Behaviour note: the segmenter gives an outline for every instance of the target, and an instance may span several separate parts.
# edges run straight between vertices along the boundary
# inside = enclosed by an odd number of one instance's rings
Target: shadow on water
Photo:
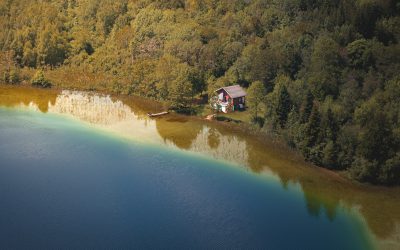
[[[149,119],[146,113],[160,110],[160,106],[148,100],[136,97],[123,97],[119,98],[91,93],[68,91],[43,90],[28,88],[19,88],[0,86],[0,105],[10,107],[26,107],[44,112],[67,115],[96,127],[110,131],[124,137],[156,144],[163,144],[168,147],[198,153],[216,159],[233,163],[255,173],[277,177],[285,189],[291,183],[298,183],[301,187],[309,214],[318,218],[323,212],[330,220],[334,220],[339,206],[349,209],[357,209],[365,220],[370,230],[377,240],[378,247],[388,249],[400,249],[400,187],[377,187],[353,183],[335,173],[306,164],[298,155],[278,146],[266,138],[261,138],[254,135],[213,122],[203,121],[184,116],[172,115],[155,119]]]

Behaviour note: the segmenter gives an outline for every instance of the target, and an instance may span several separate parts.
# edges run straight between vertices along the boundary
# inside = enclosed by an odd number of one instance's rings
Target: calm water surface
[[[400,249],[400,189],[371,187],[354,184],[332,173],[306,165],[299,158],[268,142],[224,126],[178,116],[169,116],[158,119],[148,119],[145,114],[161,108],[144,100],[123,98],[118,99],[93,93],[12,88],[1,86],[0,94],[0,248],[172,248],[190,248],[303,249]]]

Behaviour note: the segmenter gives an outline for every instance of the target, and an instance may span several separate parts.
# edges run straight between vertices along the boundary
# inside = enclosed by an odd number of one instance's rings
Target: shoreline
[[[125,95],[116,95],[104,92],[89,91],[94,94],[98,93],[112,96],[112,102],[121,101],[124,107],[130,114],[122,120],[127,127],[114,127],[121,130],[115,130],[103,127],[105,133],[118,132],[118,136],[131,135],[125,139],[131,141],[130,137],[135,136],[134,130],[139,134],[144,131],[146,140],[159,142],[160,146],[173,147],[213,160],[226,161],[231,165],[232,161],[236,161],[247,170],[258,176],[270,175],[276,177],[283,187],[293,184],[300,185],[307,203],[307,209],[319,208],[320,211],[328,211],[334,215],[338,206],[343,205],[346,209],[357,208],[366,220],[374,235],[380,240],[390,237],[396,230],[400,218],[397,212],[400,205],[400,187],[380,186],[357,182],[345,177],[346,173],[318,167],[304,161],[301,156],[281,143],[279,138],[273,138],[266,135],[258,136],[257,131],[246,130],[243,125],[214,121],[207,121],[198,117],[172,114],[154,119],[148,118],[145,111],[141,111],[136,98]],[[3,106],[12,107],[19,104],[28,105],[33,102],[42,113],[55,113],[53,109],[47,109],[49,103],[61,107],[69,102],[58,104],[56,100],[62,88],[42,89],[24,85],[13,86],[0,84],[0,92]],[[220,142],[219,146],[213,148],[209,141],[198,141],[199,138],[209,137],[213,131]],[[245,152],[247,158],[235,158],[237,152]],[[220,149],[227,146],[228,155],[221,154]],[[88,112],[92,112],[89,105],[81,107]],[[77,116],[72,118],[82,122],[86,122]],[[240,164],[242,159],[246,161],[245,165]],[[93,128],[101,128],[101,123],[99,127],[94,124]],[[151,101],[147,99],[145,105]],[[130,116],[134,114],[136,118]],[[138,122],[133,121],[138,118]],[[203,133],[206,129],[208,133]]]
[[[316,166],[310,162],[306,161],[299,151],[288,146],[286,142],[279,135],[270,133],[262,133],[259,128],[257,128],[246,122],[235,123],[235,122],[218,121],[218,119],[208,120],[199,115],[194,115],[180,114],[173,111],[167,115],[176,119],[188,119],[207,124],[212,124],[213,126],[222,127],[231,131],[232,132],[244,133],[250,136],[252,140],[256,140],[263,144],[268,144],[269,147],[273,147],[277,151],[283,153],[288,153],[291,161],[295,161],[312,169],[323,173],[335,179],[338,179],[342,182],[346,182],[352,185],[369,188],[373,187],[393,189],[399,186],[394,186],[376,185],[369,183],[363,183],[349,177],[347,171],[337,171],[326,168]],[[158,106],[164,106],[168,104],[155,100],[140,96],[117,93],[110,91],[89,90],[76,88],[64,88],[54,84],[51,88],[38,88],[26,83],[16,84],[8,84],[0,83],[0,85],[18,89],[19,88],[34,90],[52,91],[58,93],[65,90],[70,91],[81,91],[96,94],[107,95],[114,99],[115,98],[129,105],[130,100],[132,102],[134,98],[138,98],[142,101]],[[148,112],[155,112],[158,110],[154,110],[152,107],[143,111]]]

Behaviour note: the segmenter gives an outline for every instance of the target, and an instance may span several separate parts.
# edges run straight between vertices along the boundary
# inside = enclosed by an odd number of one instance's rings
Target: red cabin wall
[[[222,92],[223,94],[223,101],[226,102],[228,97],[228,99],[231,98],[232,100],[232,104],[234,105],[235,109],[239,109],[239,104],[243,104],[244,107],[245,105],[245,97],[243,97],[234,98],[232,99],[227,92],[223,89],[219,90],[218,89],[217,93],[219,96]],[[243,102],[242,99],[242,98],[243,98]]]

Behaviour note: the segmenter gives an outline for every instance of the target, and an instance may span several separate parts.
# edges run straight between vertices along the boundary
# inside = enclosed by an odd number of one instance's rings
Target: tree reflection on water
[[[267,138],[261,138],[249,133],[213,122],[208,122],[183,116],[171,115],[155,119],[151,119],[146,116],[149,107],[153,108],[148,100],[132,97],[119,99],[104,95],[85,92],[69,91],[40,90],[29,88],[17,88],[0,86],[0,105],[10,107],[25,107],[47,113],[53,113],[65,115],[89,124],[94,127],[109,131],[121,136],[148,143],[161,144],[169,147],[201,154],[215,159],[229,162],[260,174],[277,176],[284,187],[291,183],[299,184],[303,192],[309,214],[313,216],[319,216],[323,211],[329,219],[334,220],[336,211],[340,205],[350,209],[357,209],[365,219],[371,231],[377,239],[379,246],[386,249],[400,249],[400,188],[377,187],[353,183],[335,173],[306,164],[301,158],[283,147],[278,147]]]

